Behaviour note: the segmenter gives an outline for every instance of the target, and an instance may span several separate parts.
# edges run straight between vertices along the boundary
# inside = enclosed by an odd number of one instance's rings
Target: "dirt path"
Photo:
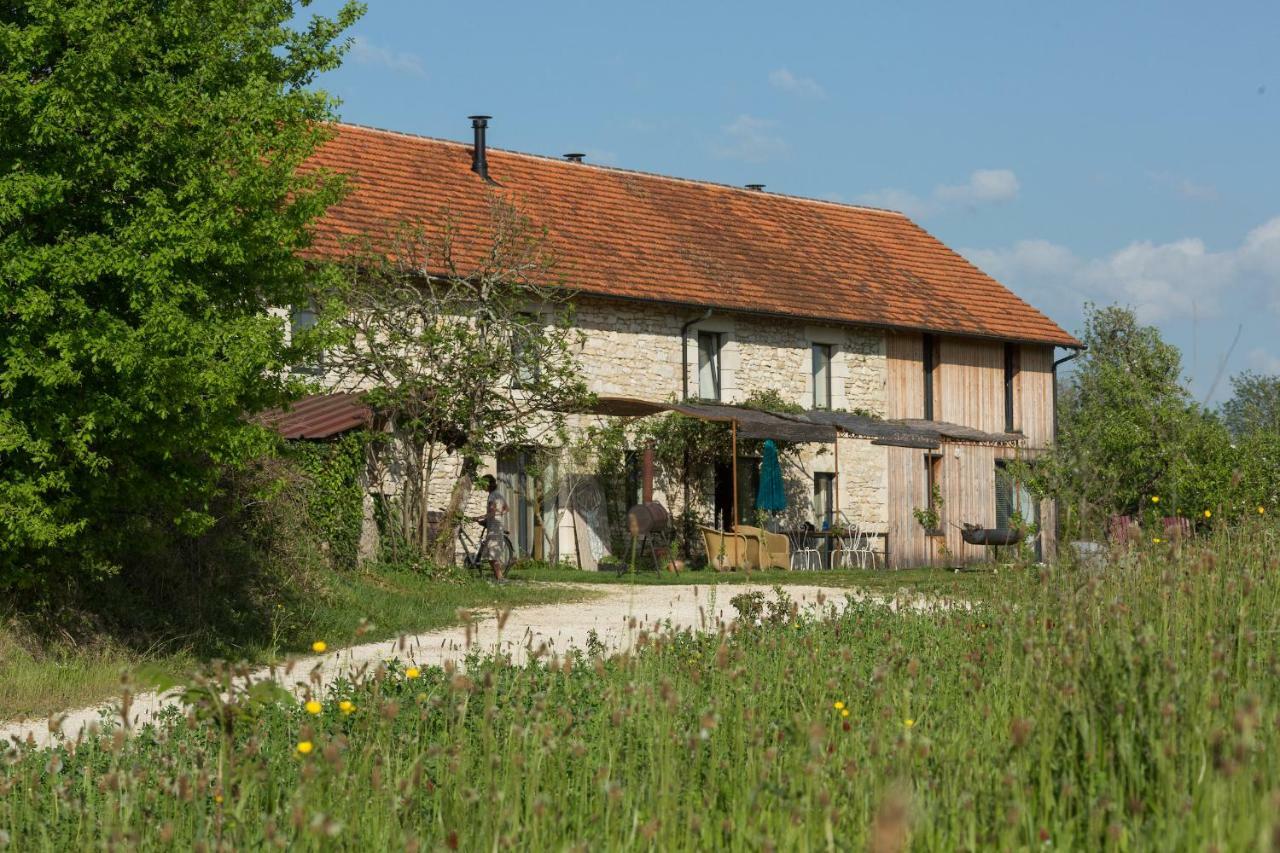
[[[516,664],[525,661],[529,652],[545,645],[545,653],[562,655],[572,648],[584,648],[592,631],[609,650],[620,651],[630,647],[641,630],[670,627],[677,629],[713,630],[737,616],[728,600],[742,592],[763,591],[771,601],[775,596],[770,588],[752,585],[708,586],[650,586],[586,585],[599,596],[577,603],[529,606],[513,609],[500,630],[495,612],[478,613],[471,627],[447,628],[296,659],[289,669],[263,667],[252,673],[255,680],[271,678],[299,695],[309,684],[328,684],[341,675],[394,658],[420,665],[442,665],[449,660],[459,664],[470,650],[508,653]],[[0,742],[29,741],[45,747],[62,738],[74,739],[105,717],[119,719],[119,700],[69,711],[57,718],[0,724]],[[816,607],[821,601],[841,607],[849,599],[884,598],[846,589],[788,585],[785,593],[803,607]],[[129,711],[129,723],[135,727],[148,723],[160,710],[178,703],[175,692],[160,694],[149,692],[134,695]]]

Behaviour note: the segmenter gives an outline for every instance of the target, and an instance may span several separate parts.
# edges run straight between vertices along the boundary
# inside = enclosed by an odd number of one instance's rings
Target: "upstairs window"
[[[294,343],[299,336],[314,328],[318,323],[318,315],[316,307],[312,301],[305,305],[292,307],[290,313],[290,342]],[[319,374],[322,370],[323,353],[319,353],[314,363],[302,364],[293,366],[293,371],[298,373]]]
[[[1015,382],[1019,367],[1019,349],[1016,344],[1006,343],[1004,347],[1004,390],[1005,432],[1014,432],[1016,428]]]
[[[706,400],[719,401],[721,397],[721,359],[722,337],[720,333],[701,331],[698,334],[698,391],[699,397]]]
[[[514,329],[512,341],[512,370],[511,385],[513,389],[524,389],[535,385],[540,377],[540,365],[536,349],[531,344],[534,334],[534,324],[538,319],[532,315],[521,315],[522,322]]]
[[[934,384],[938,357],[938,340],[936,336],[928,333],[922,335],[923,350],[922,355],[923,383],[923,419],[928,420],[933,420],[935,415],[934,407],[935,389]]]
[[[816,409],[831,409],[831,374],[832,346],[827,344],[820,344],[814,343],[812,347],[812,384],[813,388],[812,407]]]

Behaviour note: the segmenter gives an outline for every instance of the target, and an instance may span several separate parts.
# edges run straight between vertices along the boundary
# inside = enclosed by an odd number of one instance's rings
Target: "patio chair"
[[[786,536],[755,527],[743,525],[738,525],[736,532],[746,537],[749,561],[755,569],[776,567],[786,569],[790,568],[789,542]]]
[[[804,529],[789,531],[788,536],[790,543],[790,569],[819,570],[823,568],[823,560],[816,538],[811,531]]]
[[[699,525],[699,530],[703,537],[708,563],[714,570],[725,571],[749,568],[748,539],[740,533],[723,531]]]
[[[871,545],[870,538],[857,524],[846,519],[842,523],[843,532],[836,539],[836,549],[832,555],[832,568],[852,568],[855,563],[862,569],[875,568],[875,552]]]

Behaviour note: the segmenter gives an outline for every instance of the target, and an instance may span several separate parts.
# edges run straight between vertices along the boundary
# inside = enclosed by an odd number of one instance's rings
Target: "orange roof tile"
[[[1080,343],[1059,326],[900,213],[591,165],[489,148],[489,174],[531,220],[547,228],[557,276],[582,293],[820,320],[1073,346]],[[404,221],[431,227],[447,212],[463,230],[487,222],[489,186],[471,170],[471,145],[349,125],[338,125],[334,136],[312,157],[311,164],[349,175],[350,194],[319,222],[314,251],[322,256],[337,253],[343,236],[384,236]]]

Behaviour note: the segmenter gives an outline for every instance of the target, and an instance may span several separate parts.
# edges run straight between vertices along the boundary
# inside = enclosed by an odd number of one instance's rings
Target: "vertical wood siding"
[[[934,415],[937,419],[993,432],[1004,432],[1004,352],[1003,343],[955,338],[943,338],[940,345],[941,361],[936,382],[940,385],[940,410]]]
[[[1052,439],[1053,405],[1052,364],[1054,351],[1051,347],[1023,345],[1021,349],[1021,365],[1017,380],[1018,392],[1017,397],[1021,419],[1019,424],[1022,431],[1027,437],[1028,448],[1040,449],[1048,446]]]
[[[886,378],[886,416],[891,419],[923,417],[923,392],[922,337],[920,333],[895,333],[886,334],[887,373]]]
[[[927,476],[924,459],[925,451],[913,448],[889,447],[887,460],[889,505],[888,512],[888,532],[889,564],[893,569],[924,565],[928,563],[927,543],[923,530],[914,517],[914,509],[927,504]]]

